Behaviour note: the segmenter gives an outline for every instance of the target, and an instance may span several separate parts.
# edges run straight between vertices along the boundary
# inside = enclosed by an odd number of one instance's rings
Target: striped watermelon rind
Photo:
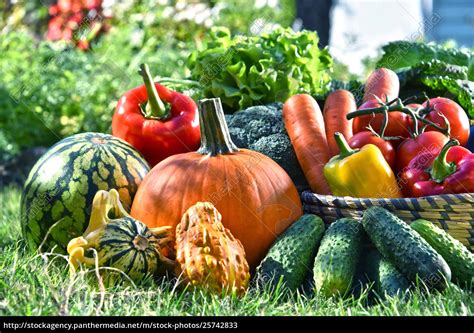
[[[75,135],[61,140],[47,151],[33,167],[25,183],[21,199],[21,222],[23,235],[31,248],[36,250],[42,244],[41,251],[54,249],[58,252],[65,252],[69,240],[82,234],[85,230],[89,221],[92,204],[94,196],[98,190],[104,190],[117,189],[124,206],[129,209],[137,189],[143,178],[149,171],[149,166],[140,153],[125,141],[107,134],[89,132]]]

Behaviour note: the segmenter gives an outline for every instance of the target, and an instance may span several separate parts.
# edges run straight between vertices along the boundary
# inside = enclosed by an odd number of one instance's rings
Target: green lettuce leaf
[[[289,96],[299,93],[308,93],[314,95],[324,95],[330,88],[330,72],[332,68],[332,59],[327,49],[318,49],[318,34],[309,31],[295,32],[290,29],[276,29],[270,33],[259,36],[232,36],[227,28],[217,27],[212,29],[208,41],[191,54],[188,60],[188,66],[191,72],[191,79],[199,82],[202,93],[205,97],[220,97],[226,110],[231,113],[251,106],[265,104],[273,102],[284,102]]]

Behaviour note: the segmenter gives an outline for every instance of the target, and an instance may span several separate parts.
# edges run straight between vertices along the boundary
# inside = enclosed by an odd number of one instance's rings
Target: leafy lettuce
[[[327,49],[318,49],[318,37],[316,33],[308,31],[295,32],[290,29],[279,28],[269,33],[258,36],[232,36],[227,28],[219,27],[212,29],[209,40],[191,54],[188,60],[188,66],[191,72],[191,79],[198,81],[204,97],[220,97],[227,112],[234,112],[251,106],[277,102],[284,102],[289,96],[299,93],[307,93],[313,95],[324,95],[330,88],[330,72],[332,68],[332,59]]]

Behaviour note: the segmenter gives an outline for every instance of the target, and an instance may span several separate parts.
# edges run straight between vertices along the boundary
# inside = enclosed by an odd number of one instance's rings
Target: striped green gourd
[[[69,240],[82,234],[85,230],[89,221],[92,202],[95,194],[99,190],[117,189],[121,199],[126,208],[130,207],[134,196],[140,183],[149,170],[149,166],[140,154],[131,145],[120,139],[107,134],[95,133],[83,133],[66,138],[58,142],[47,151],[32,168],[24,186],[21,201],[21,221],[23,234],[31,248],[35,250],[42,244],[41,250],[50,250],[54,248],[59,252],[65,252]]]
[[[147,275],[161,274],[170,269],[174,268],[174,262],[161,255],[161,250],[166,246],[171,246],[172,236],[170,232],[171,227],[149,228],[141,222],[131,217],[124,209],[120,201],[118,192],[113,189],[109,191],[98,191],[94,198],[92,214],[87,228],[83,236],[72,239],[69,243],[67,249],[71,271],[75,273],[80,265],[93,266],[97,263],[99,267],[111,267],[124,273],[134,281],[139,281]],[[110,277],[114,281],[117,274],[108,274],[117,272],[113,270],[101,270],[103,275]]]

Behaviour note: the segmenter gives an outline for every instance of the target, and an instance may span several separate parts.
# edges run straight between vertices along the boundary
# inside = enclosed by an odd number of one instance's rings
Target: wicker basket
[[[472,193],[460,194],[431,196],[419,198],[401,198],[397,199],[377,198],[364,199],[349,197],[337,197],[329,195],[321,195],[308,192],[303,192],[301,196],[305,212],[316,214],[322,217],[326,223],[330,223],[341,217],[351,217],[356,219],[360,219],[365,209],[371,206],[379,206],[387,209],[405,221],[410,222],[416,219],[422,218],[431,221],[442,228],[469,248],[474,253],[474,197]]]

